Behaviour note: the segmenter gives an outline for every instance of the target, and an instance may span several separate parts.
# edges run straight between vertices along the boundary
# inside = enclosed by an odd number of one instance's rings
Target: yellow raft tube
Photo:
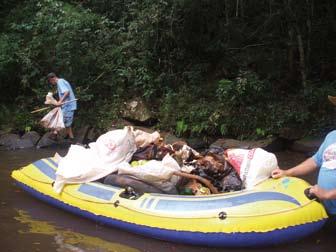
[[[65,186],[62,193],[58,194],[51,188],[56,176],[57,162],[52,158],[39,160],[27,166],[12,172],[12,176],[18,185],[34,196],[48,203],[84,217],[92,219],[100,223],[153,238],[196,245],[223,247],[255,247],[272,245],[294,241],[309,235],[321,228],[328,218],[323,206],[317,201],[308,199],[303,191],[310,185],[302,179],[287,177],[275,180],[269,179],[256,186],[253,190],[245,190],[237,192],[203,196],[192,196],[153,194],[144,194],[134,200],[121,197],[124,189],[95,182]]]

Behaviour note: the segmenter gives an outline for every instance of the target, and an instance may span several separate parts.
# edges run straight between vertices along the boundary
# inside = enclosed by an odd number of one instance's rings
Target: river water
[[[2,251],[11,252],[43,251],[74,252],[92,251],[99,252],[130,252],[137,251],[150,252],[167,251],[174,252],[178,251],[189,252],[203,251],[216,252],[228,252],[233,250],[238,252],[249,251],[270,251],[274,252],[283,251],[295,252],[302,251],[308,252],[319,251],[333,251],[336,244],[335,234],[323,229],[317,233],[300,241],[285,245],[277,246],[270,248],[249,249],[211,248],[185,245],[151,239],[116,229],[98,225],[92,221],[81,218],[50,206],[35,199],[15,186],[10,176],[11,171],[41,158],[53,156],[56,151],[62,154],[66,154],[66,149],[30,149],[15,151],[0,151],[0,219],[0,243]],[[305,155],[289,152],[276,153],[280,167],[290,167],[305,159]],[[316,174],[304,178],[313,184]]]

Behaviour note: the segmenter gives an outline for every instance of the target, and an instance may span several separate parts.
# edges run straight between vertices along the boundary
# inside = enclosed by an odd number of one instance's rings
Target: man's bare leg
[[[66,130],[66,132],[69,138],[72,139],[74,138],[73,132],[71,127],[67,127]]]

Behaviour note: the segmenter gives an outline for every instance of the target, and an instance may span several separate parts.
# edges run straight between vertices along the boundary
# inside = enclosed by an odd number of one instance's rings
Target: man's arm
[[[308,158],[303,162],[296,166],[292,168],[287,170],[283,170],[279,168],[275,169],[272,173],[272,177],[275,178],[279,178],[285,176],[298,176],[308,174],[314,171],[318,168],[316,163],[314,159],[312,158]]]
[[[58,102],[58,106],[62,105],[62,104],[67,97],[68,97],[70,92],[68,91],[66,91],[63,96],[62,96]]]

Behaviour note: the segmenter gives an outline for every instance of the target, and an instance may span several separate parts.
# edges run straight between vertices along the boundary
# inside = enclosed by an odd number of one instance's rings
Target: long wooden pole
[[[37,109],[33,111],[29,112],[31,113],[35,113],[46,110],[52,108],[50,107],[45,107],[43,108]],[[62,105],[72,102],[77,100],[79,99],[73,99],[75,100],[68,101],[61,104]]]

